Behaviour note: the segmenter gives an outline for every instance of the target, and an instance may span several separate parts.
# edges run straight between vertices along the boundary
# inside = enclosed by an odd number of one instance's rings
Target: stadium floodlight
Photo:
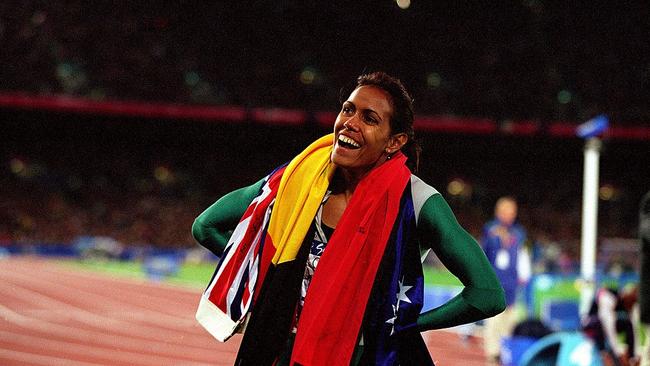
[[[582,315],[587,313],[595,292],[596,249],[597,241],[598,192],[599,186],[599,158],[602,144],[598,136],[605,132],[609,125],[609,121],[606,115],[599,115],[578,126],[576,130],[577,136],[586,140],[584,152],[583,191],[581,234],[581,282],[580,311]]]

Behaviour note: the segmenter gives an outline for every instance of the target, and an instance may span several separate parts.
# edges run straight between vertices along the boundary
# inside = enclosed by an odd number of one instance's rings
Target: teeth
[[[357,148],[360,147],[360,144],[350,138],[340,134],[338,140],[345,143],[349,144]]]

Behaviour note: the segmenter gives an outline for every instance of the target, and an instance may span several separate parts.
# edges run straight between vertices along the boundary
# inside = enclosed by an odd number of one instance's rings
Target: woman
[[[213,278],[202,298],[197,315],[199,322],[218,339],[223,340],[246,327],[236,365],[347,365],[351,364],[414,365],[433,364],[420,335],[421,331],[443,328],[476,321],[499,313],[505,308],[503,290],[480,247],[458,224],[448,205],[437,191],[412,174],[407,164],[415,170],[418,160],[418,148],[414,140],[412,100],[400,81],[384,73],[378,72],[358,77],[356,88],[344,103],[334,125],[334,133],[316,141],[289,163],[255,184],[230,193],[212,205],[196,219],[192,229],[196,240],[222,258]],[[465,286],[461,293],[442,306],[421,314],[423,285],[420,248],[432,248],[445,265]]]

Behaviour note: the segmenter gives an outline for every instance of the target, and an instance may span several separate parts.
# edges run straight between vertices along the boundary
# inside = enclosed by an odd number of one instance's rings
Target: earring
[[[387,155],[387,160],[390,160],[392,157],[392,155],[388,149],[385,149],[385,151],[388,156]]]

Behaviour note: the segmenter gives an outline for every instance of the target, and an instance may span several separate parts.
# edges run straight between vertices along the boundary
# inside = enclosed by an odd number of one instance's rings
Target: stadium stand
[[[4,133],[0,151],[0,242],[71,242],[81,235],[111,236],[128,245],[147,243],[163,247],[193,247],[189,229],[193,218],[223,192],[256,180],[318,135],[326,132],[339,102],[340,90],[362,71],[381,68],[402,78],[414,94],[424,158],[420,174],[444,192],[462,224],[476,236],[496,196],[514,194],[522,204],[521,218],[535,242],[540,266],[562,270],[578,253],[582,153],[582,142],[573,137],[575,124],[603,112],[613,121],[602,155],[600,237],[635,237],[635,206],[647,186],[650,93],[648,7],[640,2],[593,5],[531,1],[483,5],[418,2],[403,11],[390,1],[379,4],[362,1],[344,7],[337,3],[253,2],[177,4],[107,4],[55,0],[0,3],[0,121]],[[357,32],[346,31],[354,23]]]

